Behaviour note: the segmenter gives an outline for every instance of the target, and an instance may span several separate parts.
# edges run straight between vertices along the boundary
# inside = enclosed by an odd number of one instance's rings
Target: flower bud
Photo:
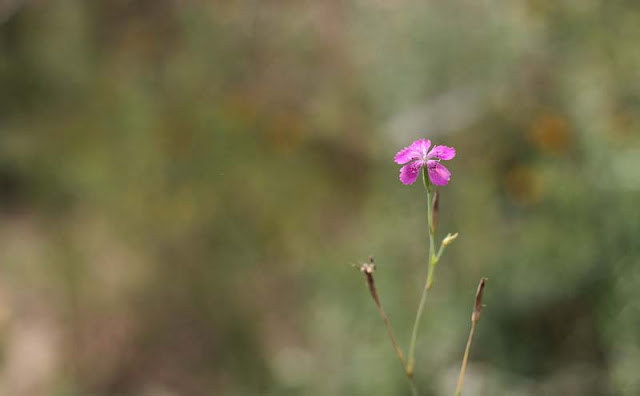
[[[459,235],[458,233],[452,234],[449,233],[443,240],[442,242],[442,246],[445,247],[452,243],[458,236]]]

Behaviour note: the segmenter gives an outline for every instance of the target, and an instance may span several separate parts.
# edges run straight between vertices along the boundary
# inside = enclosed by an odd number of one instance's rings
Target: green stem
[[[428,292],[432,286],[433,278],[434,266],[430,264],[427,278],[423,291],[416,316],[414,323],[413,328],[409,350],[408,359],[408,364],[407,371],[408,375],[413,376],[414,371],[415,359],[415,351],[416,343],[420,320],[423,312]]]
[[[436,263],[438,262],[444,250],[445,246],[445,244],[443,243],[441,243],[439,250],[435,258]]]
[[[431,288],[433,283],[434,269],[440,256],[436,256],[434,244],[434,239],[433,218],[430,186],[426,170],[423,169],[423,181],[427,196],[427,209],[429,240],[429,251],[428,272],[427,277],[420,301],[413,327],[408,355],[408,359],[407,374],[413,377],[415,360],[415,350],[420,321],[424,308],[428,292]]]
[[[409,380],[412,392],[412,396],[419,396],[419,393],[415,384],[413,378],[409,378]]]

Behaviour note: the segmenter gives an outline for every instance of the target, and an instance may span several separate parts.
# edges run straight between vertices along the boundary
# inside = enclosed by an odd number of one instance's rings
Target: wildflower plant
[[[451,173],[440,161],[451,160],[457,155],[454,148],[436,144],[432,147],[429,139],[419,139],[398,152],[394,158],[395,163],[402,165],[399,178],[403,184],[408,185],[415,183],[421,174],[426,193],[427,205],[427,217],[429,244],[429,254],[427,262],[427,274],[412,329],[408,353],[406,358],[396,339],[389,320],[382,306],[373,275],[375,268],[372,256],[367,263],[363,263],[359,268],[364,275],[370,293],[384,323],[392,345],[409,381],[413,395],[417,396],[419,393],[414,381],[415,365],[415,353],[420,324],[426,301],[427,295],[433,286],[435,269],[440,261],[443,253],[448,246],[458,237],[457,233],[447,234],[442,240],[436,251],[435,242],[439,204],[438,193],[438,187],[447,185],[451,178]],[[482,298],[486,278],[482,278],[477,290],[471,322],[472,322],[455,395],[460,396],[473,337],[482,307]]]

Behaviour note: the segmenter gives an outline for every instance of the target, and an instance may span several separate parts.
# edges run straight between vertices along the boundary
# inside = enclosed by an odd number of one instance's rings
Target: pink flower
[[[400,170],[400,181],[406,185],[412,184],[416,181],[421,170],[426,167],[430,181],[435,185],[447,185],[450,179],[451,174],[447,168],[440,163],[440,160],[449,160],[455,157],[456,153],[454,148],[440,145],[436,145],[428,152],[431,143],[429,139],[421,139],[414,142],[409,146],[399,151],[395,156],[394,161],[399,164],[406,164]]]

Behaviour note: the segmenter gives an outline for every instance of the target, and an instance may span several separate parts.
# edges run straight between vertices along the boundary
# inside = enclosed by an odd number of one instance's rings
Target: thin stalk
[[[413,376],[415,363],[415,351],[416,343],[420,320],[423,312],[427,296],[432,284],[433,278],[433,274],[434,266],[430,265],[427,278],[423,291],[414,323],[411,338],[409,350],[409,360],[407,370],[408,375]]]
[[[460,396],[468,362],[469,355],[476,326],[477,321],[472,321],[471,329],[469,334],[467,343],[463,359],[460,373],[455,394],[455,396]]]
[[[480,282],[477,289],[476,296],[474,304],[474,308],[471,319],[472,324],[464,354],[459,377],[455,394],[455,396],[461,396],[462,389],[471,347],[476,326],[478,321],[479,321],[482,308],[482,298],[485,285],[487,278],[481,278]]]
[[[373,276],[373,272],[375,268],[372,258],[370,258],[371,264],[363,263],[359,270],[365,275],[366,281],[371,295],[374,301],[380,316],[383,321],[395,352],[403,367],[406,371],[407,364],[404,355],[397,342],[389,320],[381,304]]]
[[[435,253],[434,242],[434,233],[432,203],[429,183],[426,169],[423,169],[422,175],[423,177],[423,182],[427,196],[427,210],[429,238],[429,251],[428,272],[427,277],[416,315],[413,327],[408,355],[408,359],[407,374],[412,377],[414,372],[415,358],[415,350],[420,321],[428,293],[432,286],[435,266],[436,266],[438,258]]]
[[[416,386],[414,381],[412,377],[408,377],[408,378],[410,385],[412,393],[412,396],[419,396],[419,393]]]
[[[360,268],[360,271],[364,274],[371,295],[374,301],[380,316],[384,323],[389,337],[395,352],[406,374],[410,384],[413,396],[418,396],[418,391],[411,375],[409,375],[407,362],[401,349],[398,344],[389,320],[382,306],[377,290],[373,274],[375,268],[372,257],[370,259],[370,263],[363,263]]]

